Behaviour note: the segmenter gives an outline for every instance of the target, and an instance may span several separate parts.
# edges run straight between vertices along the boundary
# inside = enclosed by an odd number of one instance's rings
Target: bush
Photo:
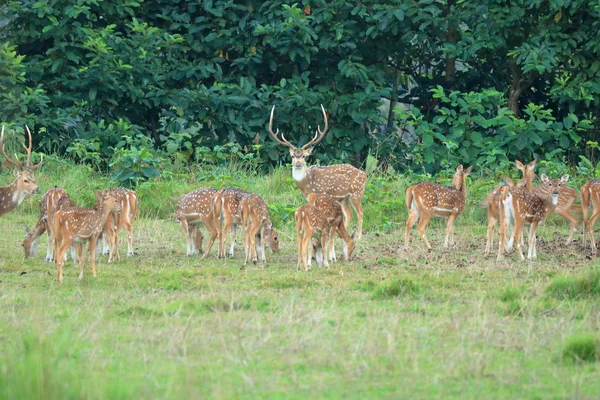
[[[583,335],[579,335],[568,338],[563,349],[562,356],[563,361],[569,363],[597,362],[600,357],[600,340],[592,334],[584,334]]]
[[[549,295],[556,298],[566,300],[575,300],[587,297],[600,297],[600,271],[596,270],[592,270],[585,275],[577,277],[575,276],[560,277],[553,280],[546,290]]]

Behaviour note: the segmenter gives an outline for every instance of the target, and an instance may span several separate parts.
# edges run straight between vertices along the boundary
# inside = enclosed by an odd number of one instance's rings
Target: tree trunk
[[[393,85],[392,95],[391,95],[388,114],[386,130],[389,132],[393,127],[394,121],[394,109],[397,103],[398,95],[398,88],[400,83],[401,75],[402,71],[397,71],[395,81]]]
[[[448,6],[447,10],[448,26],[449,26],[447,35],[446,42],[452,44],[456,44],[458,40],[458,31],[454,21],[449,17],[451,14],[451,7],[453,7],[456,2],[453,0],[448,0]],[[456,57],[452,57],[447,54],[446,57],[445,76],[445,80],[447,84],[447,87],[451,87],[454,83],[456,78]]]
[[[520,96],[525,88],[531,84],[531,81],[526,81],[523,76],[522,71],[520,67],[516,62],[514,58],[511,58],[509,64],[510,62],[510,69],[512,77],[512,84],[509,90],[508,97],[508,105],[509,109],[513,112],[516,117],[520,117],[519,100]]]

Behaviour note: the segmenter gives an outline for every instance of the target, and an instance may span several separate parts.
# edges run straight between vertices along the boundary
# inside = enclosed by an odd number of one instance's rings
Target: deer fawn
[[[4,132],[4,126],[2,126],[2,131],[0,135],[0,150],[5,159],[5,162],[15,167],[14,174],[15,179],[11,185],[5,186],[0,186],[0,217],[12,210],[22,203],[27,195],[36,194],[41,193],[33,173],[34,170],[39,168],[43,161],[43,154],[41,161],[37,164],[31,164],[32,137],[28,127],[26,126],[29,139],[29,146],[24,146],[27,152],[27,157],[26,164],[22,165],[16,157],[14,161],[5,153]]]
[[[121,213],[109,213],[105,223],[102,236],[103,240],[103,254],[109,254],[109,258],[108,262],[113,262],[116,254],[117,261],[120,261],[120,248],[118,232],[123,229],[127,231],[127,243],[128,247],[127,256],[134,256],[133,237],[133,223],[137,212],[138,204],[138,198],[136,193],[132,190],[124,188],[108,189],[107,192],[108,194],[116,199],[119,204],[121,209]]]
[[[198,224],[203,223],[210,234],[210,241],[206,251],[203,255],[204,258],[208,255],[219,232],[217,225],[218,221],[214,212],[213,200],[219,191],[213,188],[204,187],[195,190],[183,196],[176,205],[176,217],[181,223],[186,235],[186,255],[190,256],[202,251],[202,244],[203,236]]]
[[[581,191],[582,208],[584,225],[583,246],[586,247],[586,231],[589,232],[591,249],[593,255],[597,255],[597,247],[594,236],[593,230],[595,222],[600,216],[600,180],[594,179],[584,184],[580,191]],[[593,208],[592,216],[588,219],[588,215],[590,204]]]
[[[62,269],[64,262],[65,251],[72,245],[75,245],[77,249],[77,256],[80,266],[79,280],[83,277],[83,269],[85,261],[85,257],[83,257],[83,245],[89,241],[89,250],[91,261],[93,277],[96,277],[95,260],[95,251],[98,238],[102,232],[109,213],[121,211],[119,202],[106,191],[101,193],[94,191],[98,202],[94,209],[78,208],[62,208],[56,212],[54,224],[55,246],[55,260],[57,267],[58,281],[62,283],[63,277]]]
[[[40,217],[37,223],[32,231],[26,230],[25,238],[22,245],[25,253],[25,259],[34,255],[38,240],[43,233],[47,231],[48,235],[46,261],[50,262],[54,261],[54,219],[56,211],[58,211],[60,201],[60,207],[73,207],[74,203],[63,188],[57,186],[48,189],[39,201]]]
[[[462,165],[459,164],[454,175],[452,187],[443,186],[438,184],[427,182],[421,182],[411,186],[406,191],[406,205],[409,210],[409,216],[406,224],[405,243],[406,250],[409,246],[410,232],[414,224],[419,220],[417,229],[425,242],[428,250],[431,250],[431,246],[426,236],[426,228],[432,216],[436,215],[448,218],[444,247],[448,247],[448,244],[454,245],[454,221],[464,210],[466,199],[466,177],[471,173],[472,167],[464,170]]]
[[[557,206],[559,197],[560,189],[568,180],[568,175],[563,175],[560,180],[556,179],[550,180],[546,175],[542,175],[541,178],[543,183],[549,187],[548,193],[545,198],[541,198],[534,194],[526,192],[523,188],[517,187],[510,179],[506,179],[508,184],[502,188],[501,195],[505,218],[500,220],[501,223],[501,231],[505,232],[505,228],[502,225],[507,225],[510,221],[514,221],[515,226],[513,236],[509,241],[508,245],[504,245],[504,241],[503,234],[500,235],[500,243],[498,255],[498,259],[502,258],[503,249],[511,249],[516,241],[517,250],[522,260],[525,259],[522,251],[522,247],[520,239],[522,235],[524,224],[530,224],[528,243],[528,259],[533,259],[537,257],[536,248],[536,231],[539,225],[554,211]]]
[[[322,105],[321,106],[324,118],[324,131],[317,125],[317,131],[311,141],[300,148],[293,146],[282,134],[279,140],[279,129],[274,133],[272,128],[275,105],[272,109],[269,124],[269,135],[278,143],[288,147],[292,158],[292,176],[303,195],[307,200],[311,193],[326,194],[339,201],[344,209],[344,224],[347,229],[352,217],[350,203],[358,216],[356,237],[358,241],[362,237],[363,210],[361,201],[364,194],[367,174],[363,171],[348,164],[343,164],[321,167],[307,167],[306,158],[312,153],[313,147],[323,139],[328,129],[328,122],[327,115]]]
[[[269,213],[267,205],[261,197],[255,194],[251,194],[242,198],[240,202],[241,216],[242,225],[244,229],[245,257],[245,265],[251,260],[255,263],[260,259],[262,262],[266,262],[265,249],[265,242],[269,243],[269,246],[273,252],[277,252],[279,248],[278,233],[273,227],[269,217]]]
[[[501,198],[500,200],[501,194],[502,186],[494,190],[487,195],[486,198],[481,205],[488,208],[488,224],[486,245],[484,255],[489,255],[493,248],[493,235],[495,227],[500,218],[500,212],[502,207]],[[522,164],[520,161],[516,160],[515,163],[518,169],[522,171],[523,175],[522,180],[516,184],[521,187],[522,187],[527,191],[531,191],[532,185],[531,181],[528,178],[528,172],[533,173],[537,161],[535,160],[526,165]]]
[[[343,213],[341,204],[332,197],[325,195],[318,195],[313,193],[309,195],[308,203],[303,205],[297,209],[295,213],[296,229],[298,244],[298,256],[297,269],[303,268],[306,272],[311,268],[313,245],[310,241],[315,234],[320,234],[321,238],[320,245],[315,246],[317,250],[321,249],[321,255],[317,254],[317,261],[320,265],[321,261],[328,268],[331,257],[331,251],[333,244],[333,237],[336,230],[343,241],[343,247],[344,259],[348,260],[352,253],[354,248],[354,241],[348,234],[343,222]]]

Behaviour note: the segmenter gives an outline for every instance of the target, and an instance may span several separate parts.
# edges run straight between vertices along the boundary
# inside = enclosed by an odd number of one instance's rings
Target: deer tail
[[[406,198],[405,198],[407,210],[408,209],[410,210],[413,199],[413,194],[414,186],[410,186],[406,191]]]

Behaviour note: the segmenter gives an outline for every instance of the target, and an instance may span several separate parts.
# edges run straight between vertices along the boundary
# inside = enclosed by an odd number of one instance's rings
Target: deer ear
[[[569,180],[569,176],[570,175],[566,174],[562,176],[561,179],[561,183],[563,183],[563,184],[567,182]]]
[[[312,153],[313,147],[310,147],[304,150],[304,155],[307,156],[311,155]]]
[[[457,169],[456,167],[456,172],[459,173],[461,173],[463,171],[463,167],[462,165],[458,165]]]
[[[472,166],[470,166],[470,167],[466,169],[463,173],[463,175],[467,176],[467,175],[471,174],[472,170]]]
[[[536,165],[537,160],[534,160],[528,164],[527,167],[528,168],[533,171]]]
[[[546,174],[542,174],[541,177],[540,176],[542,182],[547,183],[549,182],[549,179],[547,175]]]
[[[19,178],[21,176],[21,172],[19,170],[15,169],[14,171],[13,169],[13,174],[15,178]]]
[[[519,160],[515,160],[515,164],[518,169],[522,171],[526,168],[525,167]]]
[[[504,179],[507,185],[512,186],[514,186],[514,184],[511,178],[509,177],[505,177]]]

